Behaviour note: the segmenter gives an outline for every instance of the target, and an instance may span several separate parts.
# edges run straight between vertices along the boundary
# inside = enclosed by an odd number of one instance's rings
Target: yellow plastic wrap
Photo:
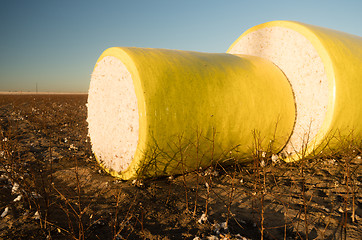
[[[177,174],[208,166],[214,161],[224,161],[234,156],[240,159],[251,156],[256,138],[260,143],[260,148],[266,149],[272,145],[275,151],[281,150],[287,141],[293,128],[295,117],[295,109],[292,90],[285,76],[272,62],[256,57],[235,55],[224,53],[217,54],[159,49],[131,48],[116,48],[107,49],[100,57],[97,63],[107,56],[113,56],[120,60],[131,74],[137,98],[139,119],[139,134],[137,150],[130,165],[126,170],[118,172],[99,161],[106,171],[119,178],[127,179]],[[96,158],[98,153],[94,152]]]
[[[313,46],[317,52],[323,63],[328,83],[328,103],[327,108],[323,122],[316,136],[308,140],[308,146],[298,153],[291,156],[287,159],[289,161],[298,159],[302,156],[317,154],[328,149],[331,150],[338,148],[338,143],[345,138],[353,137],[355,139],[361,139],[362,135],[362,38],[357,36],[329,29],[301,23],[289,21],[273,21],[256,26],[248,30],[239,37],[231,46],[228,51],[230,53],[240,53],[240,51],[235,51],[238,42],[252,33],[258,30],[277,27],[289,29],[297,32],[306,38]],[[290,59],[291,64],[298,59]],[[297,89],[292,90],[297,91]]]

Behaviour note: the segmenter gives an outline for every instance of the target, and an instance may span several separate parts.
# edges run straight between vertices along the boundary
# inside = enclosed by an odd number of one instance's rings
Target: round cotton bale
[[[227,52],[234,54],[244,54],[261,57],[270,60],[284,72],[292,86],[296,101],[297,112],[296,123],[293,133],[284,150],[288,157],[289,161],[296,160],[308,155],[317,154],[326,149],[332,150],[337,148],[341,138],[353,137],[361,140],[362,133],[362,37],[356,36],[329,29],[291,21],[273,21],[253,27],[241,35],[230,47]]]
[[[272,62],[256,57],[235,55],[224,53],[217,54],[161,49],[129,48],[116,48],[107,49],[98,59],[91,77],[88,99],[88,124],[93,153],[103,168],[114,176],[125,179],[178,174],[208,166],[216,161],[224,161],[233,157],[240,159],[251,156],[254,147],[265,149],[273,147],[275,151],[281,150],[288,140],[295,121],[295,108],[292,90],[284,74]],[[258,146],[253,145],[256,141]]]

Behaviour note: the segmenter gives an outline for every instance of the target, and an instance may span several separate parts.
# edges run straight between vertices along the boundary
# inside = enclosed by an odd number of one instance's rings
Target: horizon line
[[[75,94],[73,95],[80,94],[88,94],[88,92],[54,92],[50,91],[46,92],[41,92],[23,91],[0,91],[0,94],[5,95],[7,94],[12,95],[20,95],[22,94],[27,95],[25,94],[32,95],[40,95],[57,94]]]

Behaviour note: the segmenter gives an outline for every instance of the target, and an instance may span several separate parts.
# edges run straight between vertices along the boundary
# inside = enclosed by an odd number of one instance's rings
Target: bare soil
[[[121,181],[107,174],[100,168],[92,155],[90,141],[87,136],[86,109],[87,95],[12,95],[0,94],[0,215],[0,239],[262,239],[362,239],[361,144],[350,144],[335,154],[293,163],[285,163],[268,154],[257,156],[247,164],[238,164],[236,160],[230,165],[216,164],[209,168],[181,175],[147,180]]]

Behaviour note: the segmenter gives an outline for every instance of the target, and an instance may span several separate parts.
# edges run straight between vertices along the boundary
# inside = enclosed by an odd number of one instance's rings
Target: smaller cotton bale
[[[285,74],[291,84],[295,96],[297,113],[296,124],[293,133],[284,150],[290,161],[298,159],[307,155],[316,154],[328,148],[332,150],[338,148],[338,141],[351,135],[358,140],[362,139],[362,48],[362,38],[357,36],[329,29],[297,22],[287,21],[272,21],[253,27],[241,35],[230,47],[227,52],[234,54],[245,54],[265,58],[277,65]]]
[[[223,161],[235,156],[239,159],[250,157],[255,149],[267,149],[271,147],[276,151],[281,150],[289,139],[295,120],[295,109],[293,95],[290,85],[282,71],[269,61],[258,57],[237,55],[222,53],[218,54],[160,49],[132,48],[116,48],[107,49],[98,59],[91,78],[88,99],[88,124],[93,153],[106,171],[119,178],[126,179],[178,174],[208,166],[216,161]]]

